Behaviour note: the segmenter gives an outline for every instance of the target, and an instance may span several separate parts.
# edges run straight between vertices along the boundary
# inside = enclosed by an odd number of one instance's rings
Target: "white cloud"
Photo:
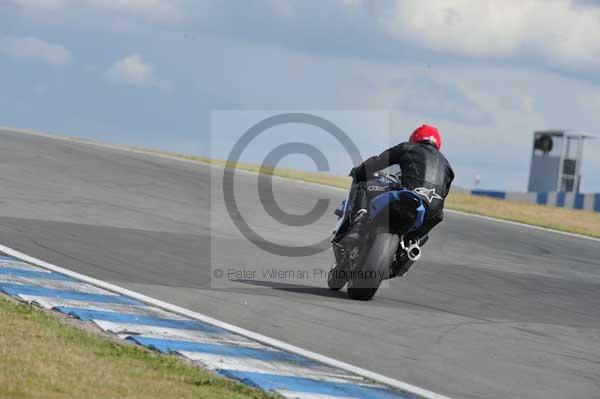
[[[533,57],[542,57],[549,61],[577,68],[600,66],[600,7],[576,5],[573,0],[479,0],[475,1],[463,0],[429,1],[407,0],[394,2],[391,10],[387,8],[378,8],[376,12],[378,20],[387,32],[404,42],[421,45],[439,51],[471,57],[503,57],[515,55],[527,55]]]
[[[131,54],[119,60],[115,61],[106,74],[110,81],[144,87],[150,87],[169,88],[170,86],[167,82],[161,81],[156,77],[154,66],[146,61],[138,54]]]
[[[35,37],[4,36],[0,36],[0,53],[14,58],[18,58],[38,60],[54,65],[65,65],[71,62],[72,58],[71,52],[63,46],[49,43]]]
[[[179,0],[8,0],[19,7],[40,10],[57,9],[78,6],[84,6],[118,12],[160,21],[177,21],[182,19],[184,14]]]

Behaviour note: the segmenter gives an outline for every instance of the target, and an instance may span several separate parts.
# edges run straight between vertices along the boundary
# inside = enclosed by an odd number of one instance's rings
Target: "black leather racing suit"
[[[443,220],[443,213],[444,201],[449,192],[451,184],[454,178],[454,173],[450,164],[444,156],[434,145],[427,142],[414,144],[406,142],[393,147],[376,156],[367,159],[360,165],[352,170],[351,174],[357,183],[363,181],[376,172],[393,165],[399,165],[402,175],[401,180],[404,187],[414,191],[423,199],[427,207],[424,223],[415,233],[418,237],[422,237]],[[356,211],[360,207],[366,207],[366,204],[356,203],[353,207]],[[367,198],[363,194],[355,198]]]

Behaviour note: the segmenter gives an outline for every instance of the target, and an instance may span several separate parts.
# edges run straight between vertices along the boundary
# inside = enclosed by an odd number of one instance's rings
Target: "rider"
[[[348,242],[358,242],[362,237],[362,232],[366,223],[366,213],[367,198],[365,185],[360,183],[365,181],[376,172],[393,165],[398,165],[401,170],[401,179],[403,187],[413,191],[422,198],[427,210],[423,224],[418,230],[413,233],[416,239],[423,238],[436,225],[442,221],[444,201],[449,192],[451,184],[454,178],[454,172],[448,161],[440,151],[442,142],[440,133],[436,127],[428,125],[422,125],[414,131],[407,142],[395,146],[385,151],[378,156],[371,157],[350,172],[350,176],[353,177],[354,203],[351,207],[356,211],[351,213],[355,219],[353,227],[344,240]]]

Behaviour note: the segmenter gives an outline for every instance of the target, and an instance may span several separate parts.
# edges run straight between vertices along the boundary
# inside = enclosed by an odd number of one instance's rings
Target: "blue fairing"
[[[370,203],[370,210],[369,215],[371,220],[375,219],[380,212],[388,207],[392,202],[400,201],[405,198],[415,199],[420,203],[416,210],[417,211],[417,215],[413,224],[407,231],[413,231],[422,226],[425,216],[426,209],[420,197],[412,191],[408,190],[400,190],[398,191],[391,191],[383,193],[372,199]]]

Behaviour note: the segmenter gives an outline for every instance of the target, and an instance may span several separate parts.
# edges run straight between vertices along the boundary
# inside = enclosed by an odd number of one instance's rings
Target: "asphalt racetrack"
[[[6,131],[0,131],[0,243],[44,260],[188,308],[256,332],[455,398],[600,398],[600,242],[452,213],[433,233],[422,258],[404,278],[395,279],[370,302],[352,301],[342,292],[330,292],[315,275],[315,270],[328,269],[332,262],[331,250],[305,257],[276,256],[249,242],[237,229],[225,208],[222,190],[222,169],[137,153]],[[319,198],[330,199],[328,213],[309,226],[285,226],[269,217],[258,199],[256,175],[237,172],[235,180],[235,198],[244,219],[263,239],[283,245],[304,245],[327,238],[336,219],[332,212],[345,194],[338,190],[274,178],[274,196],[282,210],[295,215],[309,212]],[[307,272],[298,278],[285,273],[283,280],[261,275],[266,270]],[[224,277],[211,279],[218,268]]]

